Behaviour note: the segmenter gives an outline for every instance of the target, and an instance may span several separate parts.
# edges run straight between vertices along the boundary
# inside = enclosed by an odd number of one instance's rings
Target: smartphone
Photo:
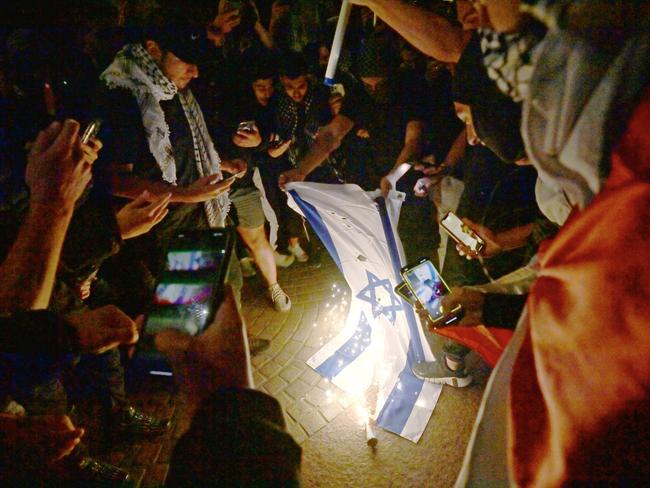
[[[87,144],[91,139],[96,137],[101,129],[102,121],[101,119],[93,119],[86,128],[83,133],[81,137],[81,143]]]
[[[485,246],[485,241],[477,235],[463,223],[461,219],[452,212],[448,212],[440,222],[441,227],[457,242],[464,245],[474,252],[479,253]]]
[[[402,277],[417,301],[427,312],[435,327],[443,327],[457,321],[462,311],[462,307],[458,306],[451,310],[445,310],[442,304],[442,300],[444,296],[450,293],[450,290],[435,267],[428,258],[421,258],[417,263],[404,267],[401,271]]]
[[[336,83],[330,87],[330,94],[333,96],[338,95],[342,97],[345,97],[346,93],[344,85],[339,83]]]
[[[252,132],[254,132],[255,121],[244,121],[239,124],[237,131]]]
[[[405,282],[401,282],[401,283],[397,285],[394,289],[396,293],[411,305],[415,305],[417,299],[416,297]]]
[[[166,268],[156,285],[153,303],[150,308],[145,325],[145,333],[150,335],[169,328],[174,328],[193,336],[199,334],[210,325],[223,298],[224,282],[235,241],[232,229],[210,229],[212,230],[184,232],[177,235],[172,241],[166,254]]]

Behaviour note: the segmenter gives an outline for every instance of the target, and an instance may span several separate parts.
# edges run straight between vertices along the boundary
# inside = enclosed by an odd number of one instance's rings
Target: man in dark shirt
[[[221,171],[237,174],[246,169],[246,163],[241,160],[221,161],[214,147],[201,111],[188,86],[200,74],[197,64],[210,59],[204,26],[169,25],[150,31],[144,44],[130,44],[124,47],[101,77],[105,87],[100,112],[105,121],[102,132],[106,150],[101,160],[111,170],[113,195],[133,199],[145,191],[152,199],[166,194],[170,195],[169,214],[153,233],[138,240],[122,252],[121,263],[114,263],[114,269],[120,264],[130,273],[120,273],[121,287],[140,308],[150,301],[154,283],[152,278],[162,271],[164,264],[164,252],[171,238],[180,230],[220,227],[225,224],[230,203],[226,192],[234,180],[230,178],[224,180]],[[242,287],[238,264],[233,260],[226,280],[237,288]]]

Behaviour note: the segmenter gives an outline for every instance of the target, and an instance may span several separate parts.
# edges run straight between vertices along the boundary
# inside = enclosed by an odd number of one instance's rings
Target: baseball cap
[[[150,38],[156,41],[163,50],[172,52],[173,54],[187,64],[203,65],[215,59],[212,55],[212,46],[206,37],[205,26],[193,24],[175,23],[169,23],[156,28],[150,32]]]

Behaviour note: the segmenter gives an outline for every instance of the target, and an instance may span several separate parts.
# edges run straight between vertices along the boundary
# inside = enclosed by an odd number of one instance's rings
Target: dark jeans
[[[23,406],[29,414],[38,415],[49,413],[66,413],[68,409],[68,393],[63,385],[71,386],[71,396],[76,399],[91,393],[97,395],[105,409],[127,405],[124,381],[124,373],[118,348],[98,355],[35,356],[1,354],[0,358],[3,394],[10,396]],[[65,380],[66,376],[71,377],[73,384]],[[74,370],[73,374],[68,374]]]

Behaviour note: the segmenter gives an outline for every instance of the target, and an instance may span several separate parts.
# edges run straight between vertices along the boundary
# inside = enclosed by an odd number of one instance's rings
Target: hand
[[[270,25],[274,25],[276,23],[286,15],[290,12],[290,5],[282,0],[277,0],[273,2],[271,8]]]
[[[463,218],[462,220],[466,227],[480,237],[485,241],[485,245],[479,253],[472,251],[466,246],[462,244],[457,244],[456,248],[460,255],[465,257],[469,260],[474,259],[478,259],[478,257],[491,258],[502,252],[502,247],[498,242],[498,238],[491,230],[484,226],[473,222],[467,218]]]
[[[215,181],[215,175],[211,175],[199,179],[186,188],[182,189],[182,201],[185,203],[201,203],[216,198],[225,191],[228,191],[234,180],[232,177],[221,181]]]
[[[98,270],[94,270],[85,280],[80,283],[78,283],[74,290],[77,297],[82,300],[85,300],[90,297],[92,287],[92,283],[97,280],[97,276]]]
[[[67,321],[76,329],[80,345],[83,351],[95,354],[100,354],[123,344],[133,344],[137,342],[139,337],[138,332],[139,323],[143,321],[140,317],[137,324],[113,304],[93,310],[72,314],[66,317]]]
[[[100,150],[103,146],[102,142],[96,138],[91,138],[86,144],[82,143],[81,145],[84,161],[92,165],[98,158]]]
[[[241,23],[241,17],[238,9],[219,13],[207,29],[207,38],[217,47],[222,46],[224,42],[226,35]]]
[[[285,185],[292,182],[301,182],[305,180],[306,176],[305,174],[301,172],[299,168],[295,168],[284,172],[280,174],[278,181],[280,188],[284,189]]]
[[[63,125],[58,122],[54,122],[47,128],[39,133],[29,152],[25,178],[27,184],[31,191],[30,202],[45,205],[57,208],[72,209],[90,181],[94,149],[89,146],[84,150],[79,137],[79,123],[72,120],[66,120]]]
[[[221,165],[221,169],[233,175],[235,175],[247,170],[248,164],[244,159],[238,158],[227,160],[222,160]]]
[[[277,134],[273,134],[270,138],[271,145],[267,151],[268,155],[275,159],[281,156],[288,150],[292,143],[292,139],[286,140],[288,141],[281,142],[279,137]],[[282,143],[276,146],[272,144],[280,142]]]
[[[167,215],[169,211],[167,207],[173,194],[169,193],[148,202],[150,196],[148,191],[144,191],[140,196],[120,209],[116,215],[118,225],[122,239],[126,240],[147,233]]]
[[[446,167],[445,162],[438,165],[435,164],[436,162],[434,155],[428,155],[422,159],[422,161],[431,164],[417,164],[413,167],[416,171],[420,171],[426,176],[432,176],[437,175],[444,171]]]
[[[394,189],[393,183],[389,175],[382,177],[380,181],[380,187],[382,194],[384,198],[387,198],[390,191]]]
[[[338,115],[342,107],[343,102],[343,98],[341,95],[337,94],[332,96],[329,99],[329,104],[332,115],[333,116],[334,116]]]
[[[429,189],[437,182],[433,179],[428,177],[422,177],[417,180],[413,188],[414,195],[418,197],[427,197],[429,193]]]
[[[175,329],[168,329],[155,335],[155,347],[170,358],[176,379],[187,393],[190,411],[196,408],[203,399],[222,387],[253,387],[252,382],[244,323],[235,301],[232,289],[227,287],[223,302],[219,308],[212,324],[200,335],[192,337]]]
[[[254,123],[250,131],[238,130],[232,139],[234,144],[239,147],[248,148],[252,148],[257,147],[261,144],[262,140],[258,127]]]
[[[71,453],[80,442],[81,438],[84,434],[84,429],[75,427],[68,416],[61,415],[28,416],[22,417],[6,414],[0,414],[0,428],[3,434],[0,438],[0,449],[6,453],[11,453],[11,461],[18,464],[18,470],[25,466],[29,469],[43,470]]]
[[[451,311],[459,305],[463,307],[464,311],[464,317],[455,325],[464,326],[470,326],[479,325],[483,323],[482,313],[485,302],[485,295],[481,292],[465,287],[453,287],[450,294],[446,295],[442,300],[442,306],[445,311]]]

